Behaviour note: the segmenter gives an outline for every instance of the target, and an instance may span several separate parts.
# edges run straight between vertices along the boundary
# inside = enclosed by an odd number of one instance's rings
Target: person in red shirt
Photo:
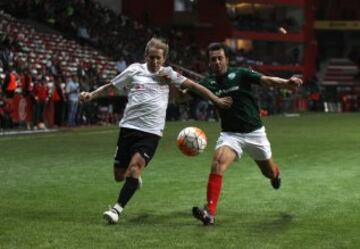
[[[31,105],[32,97],[31,95],[33,86],[32,77],[32,76],[28,68],[26,68],[21,72],[19,73],[21,92],[22,96],[25,100],[27,104],[26,106]],[[30,112],[29,108],[26,108],[26,116],[25,120],[26,126],[28,130],[31,129],[31,124],[32,120],[29,118],[30,114]]]
[[[34,127],[35,129],[40,128],[45,128],[44,121],[44,111],[47,101],[48,103],[49,97],[49,91],[48,87],[46,83],[46,79],[44,77],[40,79],[40,81],[35,83],[33,90],[33,94],[35,102],[34,104],[33,117],[33,121]]]
[[[23,73],[20,76],[20,82],[22,91],[22,95],[25,97],[28,97],[30,94],[32,90],[33,86],[32,77],[30,72],[29,69],[25,69]]]
[[[11,65],[8,68],[8,70],[5,77],[3,87],[3,92],[5,93],[5,97],[8,98],[13,98],[15,94],[15,91],[17,87],[17,76]]]

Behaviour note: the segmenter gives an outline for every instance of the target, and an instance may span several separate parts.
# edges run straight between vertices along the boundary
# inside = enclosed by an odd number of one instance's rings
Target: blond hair
[[[162,39],[155,38],[151,38],[148,42],[145,49],[145,56],[147,56],[149,52],[150,48],[154,48],[163,50],[164,56],[166,59],[168,54],[169,48],[168,44],[161,40]]]

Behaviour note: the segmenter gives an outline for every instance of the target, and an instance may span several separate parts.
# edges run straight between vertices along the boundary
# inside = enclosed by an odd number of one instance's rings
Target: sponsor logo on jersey
[[[234,73],[230,73],[227,77],[229,78],[227,79],[233,80],[236,76],[236,74]]]
[[[132,87],[132,90],[140,91],[141,90],[168,90],[168,85],[161,85],[156,83],[152,83],[152,82],[150,83],[134,83]]]
[[[236,86],[226,89],[219,90],[215,92],[215,95],[220,96],[227,93],[239,90],[239,86]]]
[[[229,93],[230,92],[239,90],[239,86],[236,86],[223,90],[224,93]]]

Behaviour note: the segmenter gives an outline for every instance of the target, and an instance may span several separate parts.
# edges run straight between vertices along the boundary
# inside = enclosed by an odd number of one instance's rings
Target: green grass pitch
[[[205,200],[206,186],[212,152],[219,130],[219,124],[201,122],[167,123],[166,130],[155,157],[143,175],[144,186],[128,204],[118,225],[107,225],[102,219],[102,213],[115,201],[121,184],[114,183],[112,173],[112,160],[118,131],[116,127],[84,129],[47,134],[1,137],[0,142],[0,249],[39,248],[94,248],[98,249],[109,248],[246,248],[262,249],[289,248],[331,248],[335,249],[360,248],[360,114],[311,114],[290,118],[275,116],[264,119],[275,159],[280,165],[283,184],[280,190],[273,190],[254,163],[246,156],[230,168],[225,174],[215,227],[204,227],[190,216],[192,205],[202,205]],[[180,129],[192,125],[200,126],[208,135],[209,145],[205,152],[198,157],[188,158],[179,153],[175,144],[176,136]]]

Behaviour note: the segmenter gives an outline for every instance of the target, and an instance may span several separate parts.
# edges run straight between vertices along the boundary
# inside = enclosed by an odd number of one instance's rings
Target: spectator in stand
[[[50,75],[54,77],[58,76],[60,72],[58,70],[58,65],[56,64],[57,62],[55,59],[51,59],[46,62],[46,74],[49,75]]]
[[[52,96],[52,100],[54,104],[54,122],[55,126],[59,127],[62,126],[63,122],[63,116],[65,101],[65,95],[63,90],[61,86],[61,79],[60,77],[56,77],[55,80],[55,84],[53,90]]]
[[[17,87],[17,77],[18,77],[16,73],[13,69],[12,65],[9,65],[8,68],[4,81],[4,83],[2,87],[3,92],[5,93],[5,97],[8,98],[13,98],[15,94],[15,91]]]
[[[0,93],[0,128],[1,130],[9,128],[13,127],[12,126],[12,122],[11,120],[9,111],[6,102],[4,97],[3,99],[3,96],[1,92]]]
[[[323,111],[323,107],[322,98],[319,90],[317,89],[313,89],[310,94],[310,98],[309,109],[312,111]]]
[[[6,125],[6,121],[5,117],[4,106],[3,106],[5,102],[1,99],[1,96],[0,99],[0,131],[4,130],[6,127],[7,129]]]
[[[209,104],[207,100],[199,99],[196,105],[195,114],[196,120],[205,121],[207,121],[209,118],[209,113],[208,108],[209,110]]]
[[[0,59],[2,62],[4,70],[9,70],[8,68],[11,63],[13,63],[14,54],[13,53],[11,50],[11,46],[10,42],[6,37],[2,44],[1,44],[3,48],[1,50],[0,55]]]
[[[77,70],[77,76],[79,80],[80,81],[85,79],[86,77],[85,63],[81,61],[78,65]]]
[[[31,98],[32,98],[31,94],[33,87],[32,77],[30,72],[28,68],[26,68],[20,74],[20,79],[21,91],[23,98],[27,99],[26,100],[26,103],[29,104],[31,103]],[[26,125],[27,129],[31,129],[31,121],[28,116],[27,118],[26,116]]]
[[[85,44],[83,43],[87,42],[91,41],[91,38],[85,23],[80,23],[77,31],[77,37],[78,37],[81,44]]]
[[[30,72],[28,68],[26,68],[20,75],[20,82],[22,95],[25,97],[29,97],[31,93],[33,86],[32,77]]]
[[[33,121],[34,129],[42,129],[46,128],[44,121],[44,111],[47,103],[49,99],[49,89],[47,85],[46,78],[42,77],[39,81],[35,83],[33,90],[34,101],[33,116]]]
[[[119,60],[116,63],[115,67],[118,74],[119,74],[127,68],[127,64],[123,56],[121,56]]]
[[[66,91],[68,102],[68,124],[70,127],[76,125],[76,119],[78,107],[79,96],[80,90],[80,86],[75,75],[71,77],[69,77],[66,86]]]

